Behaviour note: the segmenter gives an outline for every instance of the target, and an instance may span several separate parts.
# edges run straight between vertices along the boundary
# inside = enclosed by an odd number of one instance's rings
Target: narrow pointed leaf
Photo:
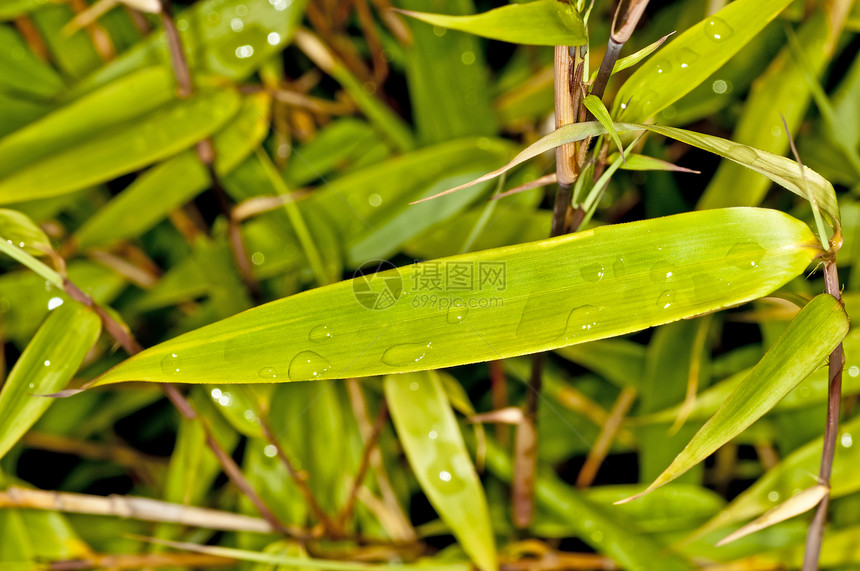
[[[60,153],[32,164],[0,180],[0,204],[57,196],[82,189],[132,171],[175,154],[214,132],[236,112],[240,101],[237,92],[232,89],[222,89],[201,94],[158,111],[131,125],[113,129],[93,140],[69,148]]]
[[[401,443],[415,475],[431,503],[481,571],[491,571],[497,568],[494,539],[484,492],[438,374],[433,372],[389,376],[385,378],[385,396]]]
[[[685,31],[663,48],[659,54],[642,65],[623,85],[616,96],[612,116],[628,121],[644,121],[678,100],[708,78],[752,39],[789,4],[792,0],[737,0]]]
[[[841,303],[829,294],[822,294],[813,299],[795,318],[777,342],[767,353],[741,385],[736,389],[668,467],[649,487],[644,494],[676,478],[703,460],[724,444],[739,434],[769,410],[823,362],[826,357],[841,341],[848,331],[849,323]]]
[[[660,134],[727,158],[749,169],[754,170],[801,197],[809,200],[810,192],[819,208],[833,220],[839,220],[839,208],[832,184],[812,169],[804,168],[805,181],[801,176],[798,163],[790,159],[722,138],[682,129],[652,125],[627,123],[614,123],[617,132],[645,130]],[[524,162],[558,146],[605,133],[605,129],[597,121],[574,124],[562,127],[540,139],[522,151],[504,166],[467,183],[422,200],[428,200],[443,196],[499,176]]]
[[[823,438],[817,438],[791,453],[738,496],[722,511],[695,532],[695,536],[701,536],[725,526],[757,516],[771,509],[781,501],[792,496],[816,483],[816,477],[820,464]],[[860,461],[860,416],[840,424],[831,480],[830,499],[842,497],[860,490],[860,472],[856,469]]]
[[[586,43],[587,39],[582,19],[568,3],[551,0],[537,0],[530,2],[505,6],[480,14],[468,16],[454,16],[402,10],[402,13],[436,26],[466,32],[488,38],[514,43],[532,45],[580,45]]]
[[[422,370],[508,357],[619,335],[738,304],[766,295],[801,273],[821,251],[807,225],[778,211],[740,208],[691,213],[591,230],[568,236],[440,259],[364,276],[275,301],[189,333],[142,352],[100,377],[98,385],[126,381],[209,383],[275,382],[340,378]],[[453,289],[441,295],[433,288],[438,275],[448,276]]]
[[[614,143],[622,157],[624,156],[624,148],[618,135],[615,130],[614,125],[608,111],[602,101],[595,95],[590,94],[584,99],[584,104],[599,123],[604,127]]]
[[[829,492],[829,487],[818,484],[792,497],[755,520],[744,526],[718,542],[716,546],[721,546],[760,530],[771,526],[806,512],[818,505]]]
[[[79,304],[69,301],[52,311],[16,363],[5,382],[0,393],[0,457],[4,456],[20,438],[38,419],[52,403],[52,399],[40,395],[55,393],[63,388],[73,376],[98,337],[101,329],[100,320],[93,311]]]
[[[694,174],[700,174],[700,171],[690,169],[673,164],[673,163],[645,155],[632,153],[627,156],[625,164],[621,168],[622,170],[635,171],[667,171],[682,172]],[[613,153],[607,158],[611,162],[615,161],[619,153]]]

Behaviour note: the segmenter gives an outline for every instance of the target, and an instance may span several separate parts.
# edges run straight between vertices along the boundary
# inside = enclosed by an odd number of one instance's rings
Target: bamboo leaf
[[[157,382],[228,383],[317,380],[424,370],[525,354],[623,334],[757,299],[802,273],[820,251],[807,225],[780,212],[762,209],[727,209],[692,213],[596,229],[558,238],[440,259],[360,277],[302,293],[249,310],[144,351],[100,377],[98,384],[137,380]],[[452,273],[456,288],[439,295],[432,288],[436,276]],[[456,282],[456,275],[467,276],[471,267],[474,284]]]
[[[479,569],[486,571],[497,569],[494,539],[484,492],[438,374],[433,372],[391,376],[385,378],[385,394],[399,438],[414,473],[427,497]]]
[[[62,389],[74,375],[87,353],[98,338],[101,328],[100,321],[94,312],[77,303],[69,301],[52,311],[14,366],[0,392],[0,457],[4,456],[9,450],[38,419],[52,403],[52,399],[37,396],[54,393]]]
[[[614,123],[617,132],[644,130],[654,132],[686,143],[729,159],[749,169],[754,170],[801,197],[808,199],[811,192],[820,209],[835,221],[839,221],[839,208],[832,184],[812,169],[804,168],[805,181],[801,176],[798,163],[784,157],[722,138],[677,128],[642,124]],[[597,121],[574,124],[562,127],[540,139],[522,151],[504,166],[472,181],[417,202],[437,198],[494,178],[535,157],[546,151],[567,143],[574,142],[605,133],[605,129]]]
[[[627,159],[624,156],[624,148],[618,135],[614,128],[614,125],[608,111],[601,100],[595,95],[589,94],[584,101],[584,105],[604,128],[612,139],[618,149],[623,161]]]
[[[774,406],[789,392],[823,362],[825,358],[841,341],[848,331],[849,323],[841,303],[829,294],[822,294],[813,299],[795,318],[777,342],[766,354],[741,385],[736,389],[668,467],[641,495],[645,494],[676,478],[703,460],[724,444],[739,434]],[[640,496],[634,496],[625,501],[634,499]]]
[[[612,74],[613,75],[635,65],[659,49],[662,45],[674,32],[664,36],[658,40],[630,55],[617,60],[613,67]],[[589,79],[593,82],[599,70],[595,70]]]
[[[186,203],[210,184],[209,175],[192,148],[149,170],[138,178],[121,193],[93,215],[78,229],[73,238],[78,248],[87,249],[138,236],[167,216],[170,211]],[[215,168],[219,175],[226,175],[239,165],[263,139],[268,127],[268,110],[271,103],[269,98],[264,92],[246,97],[236,117],[222,130],[215,134],[213,141],[216,152]]]
[[[686,30],[661,50],[660,54],[643,64],[623,85],[616,96],[612,116],[629,121],[644,121],[681,98],[705,80],[740,50],[789,4],[792,0],[738,0],[729,4],[716,13]]]
[[[531,2],[512,4],[483,13],[469,16],[453,16],[401,10],[404,14],[436,26],[466,32],[484,37],[513,43],[533,45],[580,45],[587,42],[586,32],[582,19],[570,5],[552,0],[536,0]]]
[[[819,504],[829,492],[829,488],[824,485],[818,484],[799,493],[781,504],[770,510],[765,514],[734,532],[717,543],[718,547],[760,530],[771,526],[811,510]]]
[[[236,113],[240,100],[237,92],[232,89],[222,89],[201,94],[149,115],[131,125],[112,130],[101,136],[30,165],[0,180],[0,204],[56,196],[82,189],[132,171],[175,154],[214,132]]]

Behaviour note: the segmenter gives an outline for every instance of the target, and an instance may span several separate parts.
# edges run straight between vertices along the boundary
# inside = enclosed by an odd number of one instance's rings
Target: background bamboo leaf
[[[35,224],[25,215],[17,211],[8,209],[0,209],[0,236],[31,255],[37,256],[44,255],[53,250],[50,241],[42,229]]]
[[[819,252],[806,225],[774,210],[729,209],[689,214],[605,228],[541,242],[453,257],[412,266],[408,271],[391,270],[366,278],[342,282],[266,305],[147,350],[100,378],[99,384],[133,380],[164,382],[210,382],[215,362],[221,382],[269,382],[339,378],[434,368],[523,354],[621,334],[751,300],[770,292],[801,272]],[[459,307],[429,298],[419,277],[454,263],[505,270],[504,288],[486,278],[480,288],[464,292]],[[340,344],[316,342],[310,331],[323,325]],[[697,230],[677,235],[677,223],[694,223]],[[558,257],[577,260],[577,268],[552,264]],[[379,311],[384,311],[386,327],[380,328]],[[497,296],[502,302],[479,301]],[[292,339],[290,351],[282,343]]]
[[[4,455],[38,419],[52,403],[52,399],[40,396],[57,392],[65,387],[100,334],[101,326],[100,319],[91,310],[73,302],[69,301],[54,310],[41,327],[20,357],[4,383],[0,398],[0,456]]]
[[[434,372],[385,377],[385,395],[402,445],[415,475],[434,507],[479,569],[486,571],[497,569],[495,546],[484,493],[438,375]]]
[[[656,56],[645,63],[626,81],[616,95],[613,107],[613,117],[631,122],[644,121],[679,99],[702,82],[740,50],[789,4],[791,0],[738,0],[724,7],[716,13],[701,21],[669,41]]]
[[[402,12],[412,17],[436,26],[462,31],[498,40],[522,44],[543,45],[579,45],[586,42],[584,25],[580,16],[570,5],[560,4],[552,0],[535,0],[535,1],[509,5],[480,14],[469,16],[452,16],[403,10]]]
[[[177,103],[126,128],[114,129],[92,140],[25,167],[0,180],[0,203],[18,202],[68,193],[112,178],[173,155],[214,132],[236,113],[240,102],[238,94],[231,88],[201,94],[191,99]]]

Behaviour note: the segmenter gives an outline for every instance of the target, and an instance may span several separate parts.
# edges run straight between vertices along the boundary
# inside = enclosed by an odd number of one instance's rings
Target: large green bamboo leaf
[[[613,116],[629,121],[644,121],[678,100],[706,79],[739,51],[791,2],[791,0],[738,0],[729,4],[716,13],[688,29],[666,45],[656,56],[645,63],[625,82],[616,96],[613,111]]]
[[[230,88],[205,92],[151,114],[146,119],[113,129],[101,136],[30,165],[0,180],[0,204],[62,195],[102,182],[171,156],[214,132],[237,111],[240,101],[238,93]]]
[[[676,478],[703,460],[721,446],[739,434],[769,410],[823,362],[826,357],[842,340],[848,331],[849,323],[841,303],[829,294],[822,294],[813,299],[795,318],[774,346],[770,349],[745,380],[730,396],[667,468],[642,494],[646,493]]]
[[[431,503],[481,571],[491,571],[497,568],[495,548],[486,499],[478,476],[465,445],[463,438],[438,374],[434,372],[385,377],[385,394],[400,441],[415,475]]]
[[[50,241],[41,228],[21,212],[9,209],[0,209],[0,238],[4,239],[33,256],[39,256],[47,254],[52,248]]]
[[[436,26],[465,32],[493,39],[514,43],[536,45],[580,45],[588,42],[584,25],[580,16],[571,5],[553,0],[536,0],[532,2],[508,5],[480,14],[468,16],[455,16],[408,11],[401,11],[410,16]]]
[[[100,320],[94,312],[77,303],[69,301],[53,311],[19,358],[6,380],[0,393],[0,456],[1,458],[36,421],[52,403],[51,399],[40,396],[60,391],[72,377],[97,339],[101,329]]]
[[[119,195],[89,218],[75,234],[73,239],[79,248],[84,249],[138,236],[167,216],[169,212],[187,202],[210,184],[209,175],[193,148],[189,149],[146,172]],[[236,117],[222,130],[214,135],[213,142],[216,152],[215,171],[222,176],[236,168],[262,140],[268,130],[268,112],[271,100],[264,92],[246,97]]]
[[[614,123],[617,132],[645,130],[660,134],[727,158],[738,164],[763,175],[792,192],[809,200],[834,220],[839,220],[839,208],[832,184],[812,169],[805,168],[802,176],[798,163],[787,158],[726,139],[683,129],[632,123]],[[500,168],[461,186],[450,189],[426,200],[442,196],[499,176],[520,164],[549,150],[567,143],[574,142],[605,133],[605,129],[597,122],[587,122],[564,126],[540,139],[522,151],[508,163]]]
[[[99,385],[131,380],[201,383],[270,382],[329,379],[431,369],[531,353],[617,335],[739,304],[763,296],[802,273],[820,251],[808,226],[778,211],[740,208],[698,212],[595,229],[568,236],[430,261],[334,284],[273,302],[179,337],[138,354],[101,377]]]

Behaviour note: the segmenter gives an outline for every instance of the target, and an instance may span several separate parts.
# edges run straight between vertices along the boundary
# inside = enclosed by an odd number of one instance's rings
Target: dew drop
[[[246,409],[243,414],[243,416],[247,421],[251,422],[255,422],[257,421],[257,417],[255,413],[251,410],[250,409]]]
[[[684,70],[689,70],[698,58],[698,54],[690,49],[688,48],[684,48],[676,55],[676,59],[679,69]]]
[[[222,406],[228,407],[233,405],[234,400],[232,396],[229,392],[223,392],[221,396],[218,399],[218,403]]]
[[[535,292],[530,295],[523,310],[516,332],[517,336],[524,337],[534,341],[548,341],[557,338],[564,333],[566,324],[565,316],[561,312],[565,310],[558,307],[558,302],[545,293],[541,292]]]
[[[51,298],[50,298],[47,305],[49,311],[55,309],[60,306],[64,303],[63,299],[59,297],[53,297]]]
[[[612,267],[614,276],[617,278],[621,278],[625,276],[626,272],[626,267],[623,258],[619,258],[614,262]]]
[[[222,393],[221,389],[217,388],[213,388],[211,392],[211,396],[214,400],[218,400],[221,397]]]
[[[276,369],[270,367],[266,367],[259,370],[258,374],[262,378],[266,379],[270,379],[277,378],[277,373]]]
[[[729,84],[725,80],[719,79],[713,82],[712,89],[714,93],[719,94],[724,94],[728,92],[729,88]]]
[[[598,326],[600,309],[592,305],[583,305],[574,309],[569,313],[564,334],[565,339],[569,340],[588,333],[594,328]]]
[[[731,247],[727,254],[729,263],[736,267],[743,269],[752,269],[757,268],[766,251],[761,245],[755,242],[742,242]]]
[[[273,458],[277,455],[277,449],[274,445],[270,444],[264,447],[263,453],[266,457]]]
[[[425,343],[410,343],[394,345],[384,352],[380,360],[386,364],[392,366],[407,366],[421,361],[432,348],[432,342]]]
[[[272,32],[268,34],[267,39],[268,44],[273,46],[277,46],[281,41],[281,35],[276,32]]]
[[[664,309],[669,309],[674,302],[675,298],[675,293],[671,290],[667,290],[660,294],[657,300],[657,307]]]
[[[419,388],[419,384],[416,382],[412,382],[409,387],[411,391],[417,391]]]
[[[373,207],[379,207],[382,203],[382,196],[377,193],[373,193],[368,197],[368,201],[369,205]]]
[[[667,283],[675,277],[675,271],[673,267],[666,262],[657,262],[652,268],[650,274],[652,282],[659,285]]]
[[[767,497],[771,502],[775,502],[779,501],[780,497],[780,496],[779,492],[773,490],[768,493]]]
[[[440,458],[436,461],[432,462],[428,470],[428,476],[431,482],[435,483],[436,487],[440,490],[448,494],[452,494],[462,491],[466,485],[466,479],[461,476],[454,468],[449,457],[443,457],[440,453]]]
[[[581,268],[580,272],[583,278],[587,282],[599,282],[604,276],[605,271],[603,266],[598,263],[593,263],[585,266]]]
[[[333,337],[331,333],[326,325],[318,325],[312,329],[309,333],[309,340],[316,343],[322,343],[328,341]]]
[[[35,389],[35,383],[31,383],[33,382],[29,383],[28,388],[32,390],[33,389]]]
[[[716,42],[722,42],[729,38],[733,34],[733,30],[725,21],[718,17],[713,17],[705,21],[703,29],[706,36],[710,39]]]
[[[469,308],[464,305],[456,304],[448,309],[446,318],[447,322],[452,324],[461,323],[469,313]]]
[[[293,358],[290,364],[288,373],[290,380],[296,381],[301,380],[311,380],[319,378],[332,368],[330,362],[318,354],[312,351],[302,351]]]
[[[853,378],[859,377],[857,376],[860,375],[860,367],[853,365],[848,368],[848,375]]]
[[[180,372],[182,362],[180,357],[175,353],[171,353],[163,358],[161,361],[161,368],[163,373],[171,375],[174,375]]]
[[[672,64],[668,60],[664,59],[656,62],[656,70],[659,75],[663,75],[667,74],[671,72],[673,68]]]
[[[845,448],[849,448],[853,446],[853,438],[851,434],[847,433],[843,433],[840,438],[840,442],[841,446]]]

